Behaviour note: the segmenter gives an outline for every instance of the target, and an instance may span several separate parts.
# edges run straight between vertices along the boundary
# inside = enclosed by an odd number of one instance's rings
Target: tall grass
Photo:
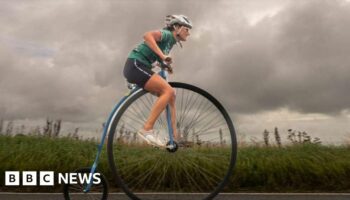
[[[231,187],[241,189],[260,191],[350,191],[350,146],[326,146],[311,144],[297,144],[281,148],[275,147],[246,147],[239,150],[235,176],[231,181]]]
[[[350,146],[328,146],[313,144],[296,144],[289,146],[281,147],[247,146],[239,148],[236,167],[228,185],[225,189],[226,192],[247,191],[276,192],[301,192],[318,191],[341,192],[350,190]],[[15,136],[15,137],[0,135],[0,166],[1,190],[6,191],[14,190],[12,187],[3,187],[4,172],[12,170],[19,171],[40,171],[71,172],[78,168],[90,166],[93,162],[97,149],[97,142],[77,140],[70,138],[57,138],[26,136]],[[155,170],[159,172],[158,176],[169,176],[174,182],[165,182],[161,184],[175,184],[179,183],[187,177],[186,173],[194,173],[194,170],[188,167],[184,170],[179,169],[185,167],[179,160],[173,159],[175,155],[180,158],[180,154],[175,153],[173,156],[165,156]],[[104,149],[99,167],[100,171],[109,179],[113,188],[115,185],[112,181],[110,170],[108,168],[106,154]],[[119,160],[120,162],[124,162],[126,167],[130,162],[130,158],[142,156],[146,158],[148,151],[140,149],[138,151],[134,151]],[[35,191],[42,190],[53,191],[56,189],[44,187],[22,187],[15,190],[23,191]],[[139,174],[149,167],[146,163],[139,163],[138,167],[133,170],[133,174]],[[214,164],[211,169],[213,173],[220,173]],[[148,177],[145,183],[155,177]],[[194,176],[200,179],[200,173]],[[181,151],[190,155],[191,152]],[[204,179],[200,184],[206,184]],[[200,163],[204,166],[209,163]],[[194,154],[193,159],[197,159]],[[222,154],[228,153],[223,151]]]
[[[97,143],[93,141],[83,141],[68,137],[56,138],[41,136],[29,136],[21,135],[12,137],[10,136],[0,135],[0,170],[1,190],[30,190],[34,191],[39,190],[52,190],[52,188],[38,187],[24,187],[20,188],[10,187],[4,187],[4,179],[5,171],[52,171],[59,173],[72,172],[78,168],[90,166],[93,162],[97,149]],[[102,165],[105,170],[107,166],[105,154],[102,158]]]
[[[230,151],[226,148],[214,147],[210,148],[204,147],[197,147],[180,149],[175,153],[169,153],[163,150],[158,150],[151,147],[139,146],[134,146],[127,148],[122,147],[115,150],[115,156],[119,172],[128,185],[131,190],[142,192],[146,191],[159,192],[208,192],[214,189],[220,181],[221,182],[226,173],[228,168]],[[143,177],[138,177],[141,173]]]

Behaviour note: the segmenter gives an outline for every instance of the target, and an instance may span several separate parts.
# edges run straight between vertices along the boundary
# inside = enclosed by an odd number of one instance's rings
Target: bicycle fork
[[[169,135],[170,145],[174,145],[173,129],[172,125],[171,121],[172,123],[171,117],[171,113],[169,103],[166,107],[166,109],[167,123]]]
[[[174,131],[172,126],[171,113],[170,106],[171,105],[167,104],[166,109],[166,116],[168,129],[169,137],[170,144],[169,149],[173,149],[174,147],[174,142],[173,131]],[[163,69],[159,72],[159,75],[165,79],[167,82],[168,80],[168,76],[167,72]]]

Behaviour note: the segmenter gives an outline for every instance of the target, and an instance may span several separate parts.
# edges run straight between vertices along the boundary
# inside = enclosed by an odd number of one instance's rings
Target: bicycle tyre
[[[99,199],[103,200],[107,200],[108,194],[108,183],[106,179],[103,174],[100,174],[101,183],[97,185],[96,184],[92,184],[90,191],[86,193],[84,191],[83,193],[84,186],[81,184],[64,184],[63,189],[64,200],[85,199],[94,199],[99,200]],[[75,169],[75,173],[85,173],[89,174],[91,172],[91,168],[81,168],[76,170]]]
[[[128,146],[123,142],[118,147],[117,140],[121,138],[124,139],[120,136],[121,134],[120,123],[122,117],[132,104],[135,104],[135,100],[136,101],[147,94],[150,96],[148,92],[140,89],[129,96],[124,102],[112,115],[111,121],[108,125],[108,142],[107,147],[108,159],[111,170],[114,177],[117,183],[130,198],[134,200],[140,200],[139,194],[134,193],[145,192],[132,187],[134,186],[126,180],[126,171],[121,169],[128,165],[121,163],[128,159],[125,154],[115,155],[118,150],[123,149],[125,145]],[[229,155],[225,157],[225,161],[227,159],[226,167],[227,167],[224,171],[223,175],[213,189],[207,190],[209,189],[195,188],[199,190],[194,192],[205,192],[204,197],[200,197],[201,199],[208,200],[212,199],[224,188],[232,174],[236,162],[237,150],[237,144],[235,130],[232,122],[229,115],[221,104],[211,95],[207,92],[195,86],[183,83],[175,82],[168,82],[177,92],[177,102],[181,100],[178,100],[179,92],[187,92],[193,96],[181,97],[183,98],[192,99],[192,97],[197,95],[201,98],[206,99],[202,101],[207,101],[212,104],[216,112],[220,114],[227,128],[228,135],[225,140],[230,140],[230,145],[225,145],[230,147],[224,149],[229,151]],[[178,111],[177,112],[177,126],[181,126],[179,124]],[[149,190],[148,192],[164,192],[163,190],[159,191]],[[175,192],[171,190],[163,189],[167,192]],[[187,185],[191,185],[194,180],[191,180]],[[194,159],[200,160],[200,156],[196,157]],[[210,148],[209,145],[213,145],[208,143],[206,148]],[[210,180],[211,176],[207,181],[211,185]],[[148,116],[144,112],[143,117]],[[212,148],[216,151],[217,146]],[[136,176],[140,174],[134,174],[131,176]],[[195,111],[187,111],[187,113],[193,112]],[[122,128],[125,128],[125,124],[123,124]],[[175,109],[178,110],[178,104]],[[197,149],[203,148],[199,146]],[[200,165],[199,162],[195,166]],[[135,122],[139,119],[135,119],[134,118]],[[127,144],[131,147],[133,145]],[[167,182],[166,182],[166,184],[172,184]],[[153,197],[149,199],[154,199],[154,195]],[[163,158],[159,157],[158,160]],[[185,107],[191,107],[190,105]],[[119,132],[117,128],[117,127],[119,127]],[[192,152],[188,154],[194,154]],[[120,160],[118,162],[116,158]],[[177,173],[175,169],[174,173]],[[192,104],[197,104],[195,103],[189,103]],[[161,151],[159,150],[153,150],[156,151]],[[205,155],[201,153],[200,155]],[[191,174],[186,174],[189,176]],[[157,187],[162,187],[158,185]],[[211,123],[210,121],[207,123]],[[196,147],[192,147],[193,149]],[[222,143],[222,137],[221,140]]]

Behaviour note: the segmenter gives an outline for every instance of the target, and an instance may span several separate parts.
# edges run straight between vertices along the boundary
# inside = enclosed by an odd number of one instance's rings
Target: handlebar
[[[159,65],[160,68],[163,69],[167,70],[169,73],[173,73],[173,69],[170,64],[168,64],[165,62],[160,62]]]

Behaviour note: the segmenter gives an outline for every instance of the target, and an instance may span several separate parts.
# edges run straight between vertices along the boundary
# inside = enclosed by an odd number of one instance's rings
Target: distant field
[[[276,147],[262,147],[248,146],[239,148],[237,164],[233,176],[225,190],[227,192],[245,191],[266,192],[315,192],[319,191],[330,192],[339,192],[350,191],[350,146],[325,146],[312,144],[304,145],[299,144],[280,148]],[[48,187],[4,187],[4,172],[13,170],[16,171],[32,171],[48,170],[59,172],[71,172],[78,168],[91,166],[97,149],[98,144],[94,141],[83,141],[70,138],[56,138],[25,136],[17,136],[13,137],[0,135],[0,165],[1,191],[60,191],[59,187],[54,188]],[[111,187],[113,184],[107,162],[106,153],[104,148],[99,167],[99,170],[109,178]]]

